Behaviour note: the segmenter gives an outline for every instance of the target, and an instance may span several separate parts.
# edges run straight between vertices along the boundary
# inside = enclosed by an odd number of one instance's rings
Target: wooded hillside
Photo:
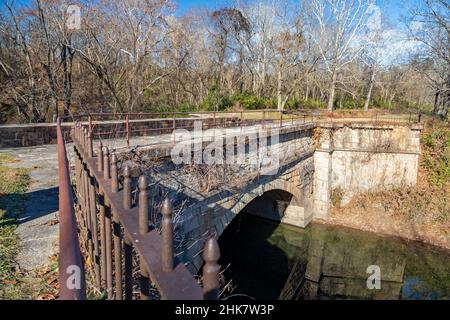
[[[90,112],[145,112],[167,110],[221,110],[233,108],[396,108],[428,108],[441,115],[447,115],[450,102],[449,3],[445,0],[424,0],[417,8],[404,13],[409,17],[404,23],[405,39],[396,40],[387,21],[373,0],[246,1],[217,10],[193,9],[181,15],[175,14],[176,6],[168,0],[83,1],[37,0],[26,2],[0,0],[0,122],[42,122],[54,120],[56,116]],[[71,24],[77,12],[72,5],[80,7],[80,29]],[[403,42],[415,45],[413,51],[405,47],[399,52]]]

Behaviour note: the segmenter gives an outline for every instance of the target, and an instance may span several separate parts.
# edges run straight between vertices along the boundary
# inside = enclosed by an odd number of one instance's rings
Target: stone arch
[[[222,219],[222,225],[216,226],[217,235],[220,236],[223,231],[230,222],[241,212],[259,198],[272,193],[280,192],[290,195],[290,199],[282,199],[282,195],[279,200],[288,202],[288,204],[282,213],[278,212],[279,216],[273,216],[261,215],[261,217],[274,220],[278,220],[282,223],[290,224],[300,227],[304,227],[312,220],[312,198],[305,194],[304,189],[296,185],[292,182],[279,178],[268,182],[260,184],[254,188],[250,189],[250,188],[240,193],[240,197],[236,198],[236,203],[229,209],[233,215],[227,214],[226,219]]]
[[[200,202],[195,205],[188,208],[183,214],[183,221],[179,224],[180,228],[178,232],[185,235],[187,241],[180,257],[182,261],[193,261],[187,266],[194,271],[198,271],[203,261],[200,254],[203,244],[202,240],[205,234],[209,234],[214,233],[216,237],[219,237],[234,218],[248,205],[257,198],[269,192],[273,192],[280,191],[292,195],[289,204],[284,213],[280,218],[280,222],[300,227],[304,227],[312,220],[312,197],[306,192],[304,187],[296,185],[293,181],[286,180],[282,178],[277,178],[269,181],[259,181],[246,187],[238,192],[221,193]]]
[[[280,190],[288,193],[292,195],[292,202],[299,205],[302,201],[302,193],[301,189],[297,187],[292,183],[288,181],[280,179],[276,179],[266,183],[260,184],[254,188],[248,189],[241,192],[241,197],[238,198],[237,204],[230,209],[236,215],[242,211],[243,208],[249,204],[258,197],[262,196],[266,193],[272,191]]]

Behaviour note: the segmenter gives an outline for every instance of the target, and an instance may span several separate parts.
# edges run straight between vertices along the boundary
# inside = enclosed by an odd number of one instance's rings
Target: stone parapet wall
[[[11,147],[24,147],[48,144],[56,144],[56,124],[34,124],[32,125],[0,125],[0,148]],[[69,127],[64,126],[65,129]],[[65,136],[68,138],[68,135]]]

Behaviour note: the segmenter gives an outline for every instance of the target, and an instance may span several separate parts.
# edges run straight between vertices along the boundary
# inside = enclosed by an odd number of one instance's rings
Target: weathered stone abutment
[[[329,214],[333,192],[340,192],[341,204],[347,203],[354,195],[365,192],[404,186],[412,186],[416,184],[420,149],[420,133],[423,125],[339,124],[321,124],[316,129],[316,147],[314,157],[314,218],[326,219]]]

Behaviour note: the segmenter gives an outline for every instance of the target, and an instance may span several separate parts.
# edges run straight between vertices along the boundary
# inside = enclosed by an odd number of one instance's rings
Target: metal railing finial
[[[103,145],[101,141],[99,141],[97,152],[97,170],[100,172],[104,171],[103,170],[103,160],[104,162],[103,155]]]
[[[206,242],[204,247],[203,256],[205,263],[203,267],[203,285],[204,299],[209,300],[218,300],[219,298],[220,287],[219,280],[220,267],[218,264],[220,257],[220,251],[219,246],[217,242],[214,238],[209,238]]]
[[[123,176],[124,176],[123,187],[123,205],[125,209],[131,209],[132,205],[131,196],[131,172],[130,168],[127,164],[124,169]]]
[[[103,178],[106,179],[110,179],[110,161],[109,157],[110,157],[109,153],[109,149],[106,145],[103,149]]]
[[[112,192],[116,193],[117,192],[119,191],[118,173],[117,166],[117,157],[115,153],[114,152],[111,156],[111,161],[110,159],[111,165],[110,169],[111,177],[111,184]]]
[[[172,209],[172,205],[169,197],[166,197],[163,203],[161,213],[162,211],[162,265],[163,271],[168,272],[172,271],[174,262],[173,245],[173,232]]]
[[[148,186],[147,178],[145,175],[141,175],[139,179],[138,185],[139,187],[139,232],[141,235],[145,235],[148,231],[149,227],[148,222],[148,194],[147,190]]]

